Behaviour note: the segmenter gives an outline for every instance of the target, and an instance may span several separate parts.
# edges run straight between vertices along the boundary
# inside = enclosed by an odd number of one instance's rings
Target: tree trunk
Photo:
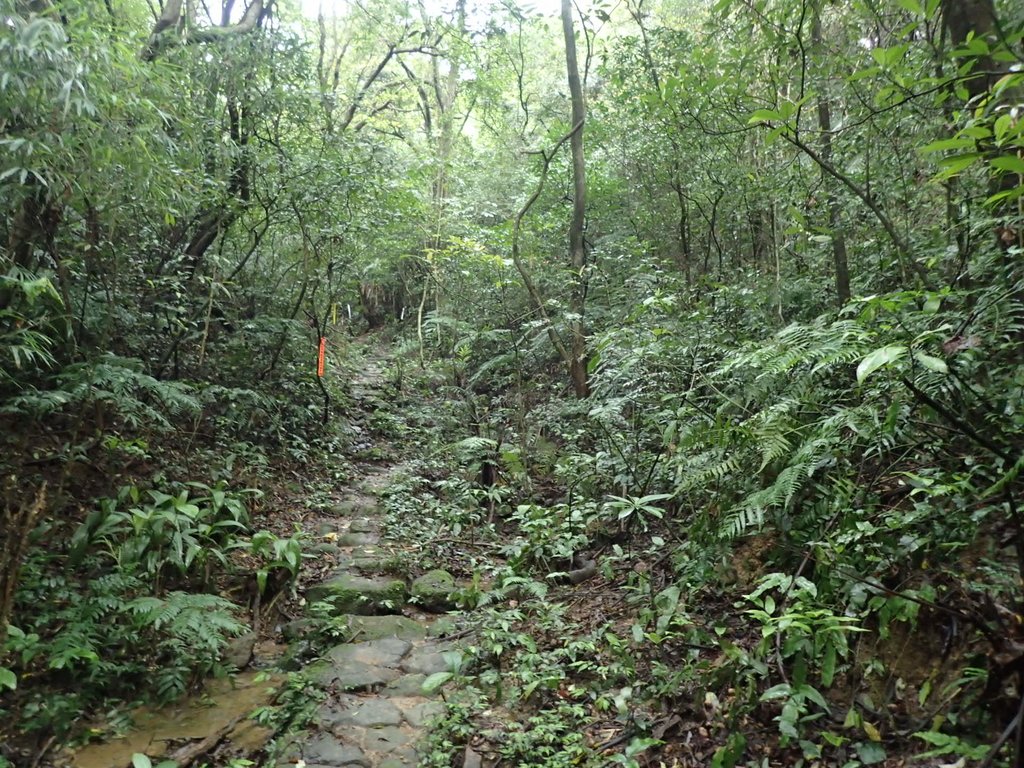
[[[959,45],[965,42],[972,32],[975,37],[985,39],[993,49],[1001,45],[996,37],[997,19],[993,0],[942,0],[941,5],[943,23],[954,45]],[[1006,68],[1005,64],[997,64],[991,54],[976,56],[974,70],[977,74],[964,82],[971,99],[989,90],[994,83],[1001,77]]]
[[[841,308],[851,299],[850,279],[845,234],[840,227],[840,219],[841,211],[838,198],[837,182],[822,169],[821,174],[827,193],[826,205],[828,217],[828,227],[831,238],[835,286],[838,304]],[[822,83],[817,100],[817,114],[821,141],[820,156],[826,164],[832,164],[832,132],[831,106],[827,83]],[[812,23],[812,44],[819,53],[823,54],[823,39],[820,7],[816,7]]]
[[[170,28],[187,29],[187,34],[181,35],[177,38],[178,42],[187,43],[206,43],[252,32],[258,25],[265,12],[264,0],[255,0],[249,5],[240,21],[234,25],[206,28],[189,28],[194,26],[194,18],[191,18],[191,9],[187,7],[183,15],[183,0],[168,0],[154,26],[149,39],[141,52],[141,58],[145,61],[154,61],[161,51],[169,42]],[[225,18],[229,15],[230,9],[226,9]]]
[[[16,495],[12,487],[6,488],[4,504],[0,512],[0,644],[4,641],[13,610],[15,594],[19,574],[28,546],[28,538],[46,504],[47,494],[45,481],[34,494],[32,500],[22,499],[17,500],[10,498]]]
[[[587,254],[583,235],[586,200],[585,163],[583,141],[583,129],[586,113],[578,66],[572,16],[572,4],[570,0],[561,0],[561,17],[565,42],[567,73],[571,100],[572,126],[579,126],[570,136],[574,189],[573,209],[569,232],[569,252],[572,271],[568,327],[570,338],[570,350],[569,372],[575,394],[580,400],[589,396],[588,361],[584,323],[585,301],[587,289]]]
[[[553,157],[570,138],[574,133],[582,129],[582,125],[578,124],[557,142],[550,152],[542,150],[539,153],[543,161],[540,176],[536,188],[517,213],[513,222],[511,246],[512,260],[521,278],[533,308],[541,318],[550,341],[562,360],[571,367],[572,356],[569,348],[564,344],[547,311],[544,299],[523,260],[520,247],[520,237],[524,218],[543,192]]]
[[[678,161],[673,160],[673,177],[671,185],[676,195],[679,212],[677,224],[677,232],[680,250],[677,261],[683,272],[685,284],[689,288],[691,284],[691,254],[689,230],[689,218],[688,203],[682,181]]]
[[[1011,70],[1012,56],[1001,56],[997,54],[1007,53],[1007,44],[1001,31],[993,0],[942,0],[941,7],[944,26],[955,46],[967,41],[968,37],[983,40],[988,44],[988,51],[982,54],[972,54],[960,58],[973,60],[972,76],[964,82],[970,101],[993,117],[999,109],[1019,102],[1022,96],[1019,86],[1002,89],[997,99],[985,99],[995,84]],[[996,239],[1005,254],[1012,246],[1024,247],[1024,227],[1016,204],[1010,197],[994,207],[995,214],[1003,219],[996,228]],[[990,194],[1009,192],[1020,183],[1016,173],[990,166]],[[1000,148],[979,142],[979,151],[988,155],[989,160],[1009,152],[1016,156],[1016,150],[1011,142]]]

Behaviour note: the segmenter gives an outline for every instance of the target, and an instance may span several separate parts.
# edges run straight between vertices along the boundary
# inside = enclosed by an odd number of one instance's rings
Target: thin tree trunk
[[[14,495],[8,487],[8,497],[0,514],[0,644],[4,641],[13,610],[15,592],[22,563],[28,547],[28,538],[39,516],[46,505],[47,493],[45,481],[35,493],[31,502],[26,500],[14,501],[10,497]]]
[[[980,105],[985,103],[979,98],[992,91],[993,86],[1011,70],[1010,58],[1006,56],[1007,43],[1003,35],[993,0],[942,0],[941,6],[944,27],[954,45],[961,45],[970,37],[984,41],[988,46],[985,53],[961,57],[961,59],[973,59],[972,76],[963,83],[971,100]],[[1019,202],[1011,197],[994,206],[995,215],[1005,218],[995,228],[997,243],[1006,254],[1012,246],[1024,247],[1024,228],[1021,224],[1022,214]],[[990,194],[1007,193],[1019,184],[1018,173],[989,166]],[[1011,86],[1004,89],[986,105],[986,112],[993,116],[997,110],[1021,101],[1022,95],[1020,86]],[[1015,157],[1016,149],[1011,141],[997,149],[979,146],[980,151],[991,154],[990,159],[1008,152]]]
[[[689,230],[688,204],[682,181],[678,160],[674,159],[671,186],[676,195],[679,212],[677,227],[680,251],[678,261],[684,275],[685,284],[688,288],[691,283],[691,254]]]
[[[583,235],[586,201],[586,184],[583,133],[586,111],[577,60],[571,0],[561,0],[561,17],[565,42],[567,73],[571,100],[572,126],[580,126],[570,136],[574,189],[573,209],[569,232],[570,263],[572,267],[569,322],[570,348],[569,372],[575,394],[580,400],[589,396],[588,358],[584,325],[585,303],[587,288],[587,255]]]
[[[835,287],[839,306],[844,306],[851,298],[850,280],[845,235],[840,226],[840,208],[835,180],[821,169],[822,181],[827,190],[827,206],[829,232],[831,237]],[[832,135],[831,104],[828,94],[828,84],[822,84],[817,101],[817,111],[818,123],[821,139],[821,156],[823,161],[830,165],[832,161]],[[820,7],[816,7],[812,23],[812,46],[822,54],[823,39]]]
[[[542,193],[549,173],[551,160],[564,144],[576,132],[582,129],[582,124],[578,124],[556,143],[550,152],[539,150],[543,163],[537,187],[518,212],[513,222],[511,252],[513,263],[519,273],[532,305],[543,320],[548,337],[562,360],[568,365],[571,359],[570,349],[564,344],[548,314],[542,294],[530,274],[522,258],[520,246],[520,237],[522,229],[522,223],[526,215]]]
[[[426,302],[430,283],[429,279],[425,279],[421,296],[417,312],[417,334],[419,350],[419,360],[421,370],[425,368],[425,344],[423,330],[423,325]]]
[[[287,324],[283,329],[272,354],[271,359],[267,366],[259,375],[259,380],[263,381],[274,371],[288,339],[289,330]],[[292,307],[288,320],[294,320],[298,313],[305,298],[310,279],[306,278],[303,281],[297,298]]]

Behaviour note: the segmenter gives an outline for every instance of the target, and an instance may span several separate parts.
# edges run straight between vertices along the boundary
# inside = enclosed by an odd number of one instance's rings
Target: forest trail
[[[382,533],[385,522],[380,496],[403,470],[400,457],[380,463],[357,462],[353,476],[359,479],[343,490],[337,503],[322,513],[316,531],[322,539],[336,544],[336,567],[324,581],[306,588],[306,603],[329,603],[338,616],[346,618],[350,632],[349,641],[335,646],[306,670],[309,677],[327,694],[306,731],[297,736],[278,766],[400,768],[418,764],[416,745],[430,721],[445,711],[435,694],[424,694],[423,684],[431,674],[446,672],[457,663],[457,645],[441,637],[453,624],[410,605],[404,552],[408,543],[390,540]],[[385,347],[373,346],[349,386],[358,413],[372,415],[386,398],[384,381],[391,353]],[[399,450],[390,442],[363,444],[359,447],[387,457],[397,457]],[[432,593],[427,581],[412,582],[412,590],[429,603]],[[370,441],[380,440],[366,425],[356,427]],[[447,595],[433,595],[443,603]]]
[[[419,768],[709,768],[1024,765],[1024,88],[1024,2],[665,0],[657,3],[433,2],[238,2],[8,0],[0,37],[0,768],[263,768],[409,764],[420,749]]]
[[[361,492],[352,492],[335,508],[339,514],[332,521],[342,555],[337,570],[325,581],[306,590],[307,601],[330,601],[348,617],[352,641],[337,645],[306,671],[313,681],[327,693],[309,728],[297,738],[279,766],[393,768],[417,765],[416,743],[430,719],[443,713],[444,705],[421,692],[427,676],[450,669],[449,653],[457,653],[453,645],[435,636],[434,621],[422,616],[418,620],[393,613],[405,606],[406,584],[400,576],[383,573],[396,556],[391,544],[381,539],[381,511],[369,489],[387,484],[387,469],[368,476]]]
[[[423,693],[426,678],[458,664],[456,645],[442,637],[455,626],[451,618],[424,612],[423,606],[446,607],[452,585],[423,577],[410,583],[407,573],[411,544],[387,538],[381,496],[403,471],[398,445],[376,434],[369,423],[377,409],[386,407],[386,374],[391,352],[372,340],[364,362],[349,384],[353,402],[351,450],[362,456],[387,456],[383,461],[358,460],[351,467],[351,481],[336,491],[333,504],[304,516],[301,522],[313,554],[312,569],[327,568],[324,578],[305,584],[302,601],[306,616],[280,627],[291,646],[286,657],[301,658],[308,654],[312,604],[328,606],[334,625],[347,626],[347,642],[338,643],[305,664],[302,673],[325,695],[310,722],[299,733],[276,735],[286,743],[277,760],[257,764],[282,768],[404,768],[418,764],[417,743],[444,708],[436,693]],[[122,739],[87,746],[75,753],[69,764],[75,768],[106,768],[131,765],[133,753],[173,760],[180,766],[257,755],[275,734],[247,720],[252,710],[270,705],[287,681],[283,673],[275,671],[242,671],[231,681],[212,681],[202,694],[160,709],[136,712],[136,727]],[[253,667],[270,667],[277,662],[257,645]]]

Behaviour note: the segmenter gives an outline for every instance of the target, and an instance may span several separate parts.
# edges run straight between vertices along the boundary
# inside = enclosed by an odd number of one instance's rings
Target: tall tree
[[[826,189],[826,203],[829,235],[831,243],[836,294],[840,306],[845,305],[851,298],[850,280],[845,233],[842,229],[840,222],[839,183],[821,168],[822,182]],[[820,154],[824,165],[831,165],[833,152],[832,143],[832,100],[829,92],[830,84],[823,78],[817,98],[817,116],[820,135]],[[824,56],[824,40],[822,30],[822,9],[820,4],[814,7],[811,30],[812,46],[817,56]]]
[[[966,76],[962,84],[969,103],[976,108],[976,118],[984,122],[992,121],[997,139],[994,145],[987,133],[988,127],[980,127],[983,137],[977,144],[978,156],[987,157],[989,164],[991,201],[996,202],[995,213],[1005,219],[997,225],[996,236],[1004,250],[1014,246],[1024,247],[1024,228],[1016,201],[1021,167],[1018,145],[1008,139],[1012,132],[1009,127],[1017,122],[1009,116],[1014,112],[1007,107],[1020,103],[1023,87],[1019,76],[1007,76],[1019,67],[1019,55],[1013,51],[1001,23],[993,0],[944,0],[941,4],[943,24],[955,46],[962,46],[973,38],[982,44],[972,46],[969,51],[954,51]],[[994,122],[1002,115],[1003,128],[997,128]]]
[[[570,338],[568,366],[573,388],[577,398],[585,398],[589,395],[588,364],[584,319],[588,277],[588,262],[584,231],[586,208],[586,169],[583,138],[586,108],[577,59],[571,0],[562,0],[561,13],[568,83],[570,92],[572,131],[570,140],[573,174],[573,206],[568,235],[571,276],[568,326]]]

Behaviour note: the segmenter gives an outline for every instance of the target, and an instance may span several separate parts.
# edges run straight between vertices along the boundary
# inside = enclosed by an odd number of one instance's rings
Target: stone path
[[[366,467],[359,489],[351,489],[320,521],[319,530],[325,542],[334,544],[338,568],[330,577],[306,590],[306,602],[328,602],[334,615],[347,620],[351,641],[332,648],[322,660],[307,668],[307,675],[329,694],[307,731],[296,738],[278,768],[301,766],[308,768],[403,768],[417,765],[416,743],[434,718],[444,713],[444,704],[433,695],[423,693],[423,684],[431,674],[448,671],[458,664],[458,647],[440,636],[454,626],[450,619],[423,614],[422,609],[441,611],[450,609],[454,580],[444,571],[434,571],[407,584],[407,564],[400,552],[381,539],[382,511],[378,497],[399,467]],[[379,362],[370,360],[352,386],[356,398],[365,402],[379,398],[379,383],[383,375]],[[415,596],[415,606],[408,606],[410,595]],[[404,609],[414,617],[400,615]]]
[[[315,732],[308,735],[298,747],[298,752],[308,768],[315,766],[359,766],[366,768],[400,768],[416,765],[418,758],[414,745],[427,724],[445,711],[442,703],[423,695],[422,686],[427,674],[448,669],[448,664],[441,649],[432,643],[405,639],[393,634],[382,638],[336,647],[314,673],[314,679],[332,693],[315,717]]]
[[[277,768],[346,768],[400,768],[417,765],[416,745],[434,719],[445,711],[437,696],[423,693],[423,685],[429,676],[461,664],[457,644],[443,638],[455,627],[452,617],[439,615],[453,607],[454,580],[446,571],[433,571],[409,582],[409,553],[382,535],[384,512],[379,498],[403,471],[402,464],[367,461],[357,466],[358,487],[339,489],[338,501],[307,522],[308,531],[319,538],[310,550],[336,566],[330,576],[305,590],[305,603],[328,602],[334,615],[347,624],[349,642],[335,646],[305,671],[328,695],[305,732],[293,735]],[[177,746],[222,740],[232,753],[250,757],[262,750],[274,733],[245,719],[245,713],[272,704],[273,692],[284,682],[282,676],[250,671],[228,681],[215,682],[202,694],[162,708],[136,713],[140,724],[124,738],[90,745],[58,757],[56,764],[84,768],[106,768],[131,764],[136,752],[155,758],[167,757]],[[358,421],[351,425],[351,449],[356,455],[391,456],[393,445],[377,443],[373,419],[391,410],[384,391],[386,360],[379,352],[368,359],[351,383]],[[286,640],[300,644],[311,622],[301,619],[282,627]],[[249,636],[233,666],[246,667],[252,655],[255,635]]]

